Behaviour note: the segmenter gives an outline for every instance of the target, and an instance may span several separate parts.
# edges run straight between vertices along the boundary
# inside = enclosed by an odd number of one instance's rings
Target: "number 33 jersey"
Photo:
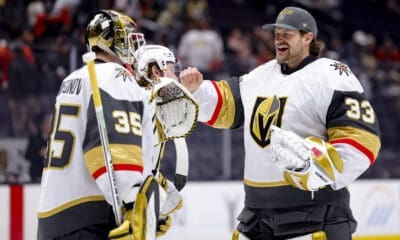
[[[344,163],[344,170],[335,183],[324,191],[342,189],[362,174],[375,160],[380,148],[379,126],[373,108],[365,96],[361,85],[355,76],[347,66],[340,62],[325,58],[321,58],[313,61],[296,71],[289,74],[282,73],[280,64],[273,60],[255,69],[239,79],[235,78],[221,81],[204,81],[198,90],[194,94],[200,105],[200,112],[199,119],[212,127],[221,128],[234,128],[243,127],[244,133],[245,155],[245,163],[244,180],[246,192],[246,203],[253,207],[265,207],[265,204],[271,204],[271,200],[275,200],[275,205],[296,201],[291,193],[299,190],[287,186],[282,173],[273,163],[270,143],[271,125],[275,125],[294,132],[302,137],[315,136],[330,142],[339,153]],[[317,191],[316,198],[324,198],[323,191]],[[328,201],[331,196],[327,194],[324,199]],[[263,191],[268,188],[276,190]],[[289,194],[279,194],[285,192]]]
[[[84,226],[107,221],[105,212],[109,208],[106,202],[111,203],[111,194],[95,110],[92,98],[87,66],[75,71],[65,78],[61,85],[56,101],[52,124],[52,129],[48,143],[47,159],[42,179],[40,200],[38,213],[39,221],[39,236],[48,237],[56,236]],[[143,149],[152,149],[153,139],[153,132],[151,118],[151,111],[148,107],[148,98],[143,89],[139,87],[134,78],[126,69],[119,65],[112,63],[96,63],[95,68],[102,101],[105,122],[120,201],[126,192],[135,184],[141,182],[145,163],[143,159],[148,157]],[[65,224],[66,220],[72,220]]]

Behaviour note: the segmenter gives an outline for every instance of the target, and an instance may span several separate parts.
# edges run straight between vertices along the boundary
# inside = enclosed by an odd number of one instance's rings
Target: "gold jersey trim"
[[[329,142],[337,142],[343,139],[349,139],[349,138],[362,146],[360,150],[366,153],[370,158],[374,158],[370,160],[375,160],[379,152],[381,146],[381,142],[379,136],[363,129],[352,127],[334,127],[328,129]]]
[[[61,212],[67,209],[80,204],[88,202],[100,201],[104,201],[105,199],[103,195],[98,195],[94,196],[91,196],[79,198],[68,202],[61,205],[55,208],[48,211],[38,213],[38,218],[46,218]]]
[[[221,94],[222,100],[222,105],[219,112],[217,119],[212,125],[213,127],[218,128],[229,128],[234,123],[235,115],[235,103],[234,99],[233,94],[227,82],[228,81],[217,81],[219,82],[215,82]]]
[[[289,183],[285,181],[281,181],[267,182],[257,182],[246,179],[244,179],[244,183],[248,186],[253,187],[274,187],[285,186],[289,185]]]
[[[110,148],[112,161],[114,165],[117,164],[127,164],[132,165],[143,166],[142,151],[141,147],[136,145],[126,144],[110,144]],[[91,175],[101,168],[105,166],[105,163],[101,146],[98,146],[94,148],[85,153],[85,161],[89,171]]]

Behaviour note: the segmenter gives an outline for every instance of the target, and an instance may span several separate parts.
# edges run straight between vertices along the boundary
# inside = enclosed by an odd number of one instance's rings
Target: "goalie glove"
[[[173,183],[166,178],[165,178],[160,172],[157,180],[160,185],[161,189],[160,190],[160,216],[161,218],[165,218],[169,216],[171,214],[182,208],[183,204],[183,202],[182,198],[180,194],[176,188]]]
[[[109,236],[108,236],[110,240],[129,240],[133,239],[133,219],[134,203],[136,199],[137,195],[139,191],[139,185],[136,185],[132,187],[123,201],[123,206],[122,210],[125,215],[125,220],[118,227],[113,229],[109,232]]]
[[[317,137],[312,137],[302,138],[290,131],[281,129],[275,126],[272,126],[271,141],[271,149],[274,155],[274,162],[283,172],[285,180],[291,185],[302,190],[312,191],[316,191],[325,186],[334,183],[337,177],[343,170],[343,162],[339,154],[331,144]]]
[[[176,80],[170,78],[162,77],[158,83],[152,89],[151,101],[155,101],[156,105],[156,124],[160,137],[160,141],[162,142],[173,139],[188,136],[194,129],[197,123],[199,107],[196,101],[190,92]]]
[[[157,181],[160,187],[160,215],[157,223],[157,227],[156,236],[159,237],[165,235],[171,226],[172,220],[171,214],[182,208],[183,204],[182,198],[178,191],[172,183],[160,173],[158,174]]]
[[[172,221],[170,216],[168,216],[164,218],[160,218],[158,221],[156,234],[157,238],[166,234],[166,233],[169,229],[171,227]]]
[[[141,185],[135,185],[131,188],[123,199],[122,204],[122,211],[124,215],[124,222],[116,228],[110,231],[108,237],[113,240],[140,240],[144,239],[149,240],[156,240],[156,232],[158,228],[159,206],[159,184],[153,176],[147,176]]]

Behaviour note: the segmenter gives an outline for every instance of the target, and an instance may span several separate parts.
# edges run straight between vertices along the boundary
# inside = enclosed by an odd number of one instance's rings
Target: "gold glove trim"
[[[340,156],[337,152],[332,145],[326,142],[321,139],[314,137],[309,137],[307,139],[327,149],[328,156],[323,153],[319,149],[315,148],[312,149],[312,159],[318,166],[324,170],[329,178],[334,181],[335,180],[334,169],[333,170],[332,165],[340,172],[344,171],[343,170],[343,161]]]

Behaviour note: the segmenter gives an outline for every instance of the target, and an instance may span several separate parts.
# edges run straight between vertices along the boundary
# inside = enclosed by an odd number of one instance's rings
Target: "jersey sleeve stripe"
[[[143,167],[138,165],[122,164],[115,164],[113,165],[114,171],[132,171],[143,172]],[[92,176],[95,180],[103,174],[107,172],[107,170],[105,166],[97,170],[92,174]]]
[[[337,139],[339,140],[329,141],[332,145],[333,145],[337,143],[343,143],[351,145],[359,150],[365,154],[368,158],[371,164],[375,161],[375,158],[373,153],[367,148],[355,141],[351,139]]]
[[[328,130],[329,142],[332,144],[339,143],[343,143],[351,145],[359,150],[365,154],[369,159],[371,164],[374,162],[378,154],[379,150],[381,146],[380,138],[375,134],[365,130],[359,128],[349,127],[336,127],[334,128],[329,128]]]
[[[222,105],[222,96],[220,91],[215,81],[210,81],[214,87],[216,91],[218,97],[218,101],[213,114],[211,118],[206,124],[209,125],[213,126],[213,125],[217,119],[221,109]]]
[[[110,144],[111,156],[112,160],[115,170],[118,170],[116,166],[120,166],[122,169],[120,170],[133,170],[135,171],[140,168],[142,172],[143,168],[142,149],[138,145],[124,144]],[[105,168],[105,163],[101,146],[98,146],[94,148],[85,153],[85,160],[87,167],[89,171],[92,176],[98,176],[98,173],[94,174],[99,171],[101,172],[103,171],[99,169]],[[127,169],[127,166],[130,166],[131,169]]]
[[[213,82],[214,86],[217,90],[218,94],[218,103],[216,109],[219,112],[215,111],[211,121],[208,122],[208,124],[216,128],[229,128],[233,125],[235,118],[235,103],[232,91],[227,81],[219,81],[217,82]]]

